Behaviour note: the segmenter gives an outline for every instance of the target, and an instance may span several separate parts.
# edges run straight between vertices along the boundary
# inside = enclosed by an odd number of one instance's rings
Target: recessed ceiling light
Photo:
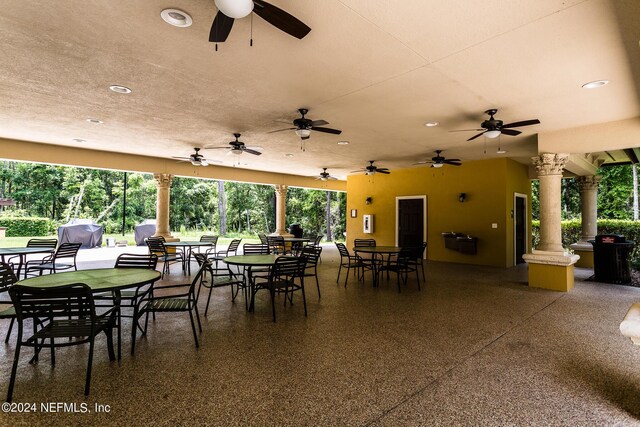
[[[103,124],[104,122],[98,119],[92,118],[87,118],[86,121],[90,123],[97,124]]]
[[[592,89],[601,87],[609,83],[609,81],[607,80],[596,80],[598,81],[594,81],[586,83],[582,85],[582,88],[588,89]]]
[[[186,12],[176,9],[165,9],[161,11],[161,16],[164,21],[171,25],[179,27],[188,27],[192,25],[193,21],[191,17]]]
[[[74,138],[73,141],[78,143],[82,143],[86,142],[86,140],[78,138]]]
[[[290,158],[294,157],[294,155],[289,153],[290,154],[285,154],[285,157]]]
[[[111,90],[117,93],[126,94],[128,94],[132,92],[133,91],[129,88],[125,86],[119,85],[112,85],[108,88]]]
[[[439,125],[439,122],[428,122],[424,124],[426,125],[424,126],[429,127],[434,127]]]
[[[338,141],[337,144],[340,145],[349,145],[349,141]]]

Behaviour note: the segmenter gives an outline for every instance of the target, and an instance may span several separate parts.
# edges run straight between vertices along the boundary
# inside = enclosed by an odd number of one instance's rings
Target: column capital
[[[274,185],[276,193],[279,196],[286,196],[288,189],[288,185],[280,184],[276,184],[278,185]]]
[[[560,153],[556,154],[552,153],[544,153],[531,158],[539,177],[541,176],[556,175],[561,175],[569,157],[569,154]]]
[[[602,176],[580,176],[575,178],[581,192],[587,190],[597,190],[599,182],[602,180]]]
[[[156,182],[157,187],[166,188],[170,188],[174,177],[174,175],[166,173],[154,173],[154,178]]]

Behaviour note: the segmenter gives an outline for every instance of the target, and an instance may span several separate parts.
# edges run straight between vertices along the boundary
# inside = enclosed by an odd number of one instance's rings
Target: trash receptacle
[[[289,227],[289,233],[293,235],[294,235],[295,238],[302,238],[303,234],[303,230],[300,225],[301,224],[295,223]]]
[[[597,235],[595,239],[588,241],[593,245],[594,251],[594,270],[595,280],[600,282],[620,284],[626,284],[631,283],[631,272],[630,265],[628,261],[629,254],[636,244],[630,241],[626,241],[625,237],[621,235]]]

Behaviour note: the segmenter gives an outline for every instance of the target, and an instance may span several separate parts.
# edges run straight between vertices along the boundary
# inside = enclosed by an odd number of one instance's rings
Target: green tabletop
[[[41,247],[15,247],[11,248],[0,248],[0,256],[15,255],[21,255],[39,253],[51,253],[55,250],[51,248]]]
[[[112,291],[136,286],[154,282],[160,278],[160,272],[154,270],[139,268],[104,268],[102,269],[96,269],[57,273],[30,278],[17,282],[21,285],[36,287],[49,287],[77,283],[82,283],[86,284],[95,292]]]
[[[371,253],[390,254],[395,253],[399,253],[401,249],[400,247],[392,246],[358,246],[353,249],[356,252]]]
[[[232,265],[253,266],[270,266],[274,265],[276,261],[281,255],[270,254],[268,255],[252,254],[254,255],[239,255],[227,257],[222,260],[226,263]]]
[[[284,237],[284,241],[290,243],[303,243],[311,241],[311,239],[309,238],[302,238],[288,237]]]

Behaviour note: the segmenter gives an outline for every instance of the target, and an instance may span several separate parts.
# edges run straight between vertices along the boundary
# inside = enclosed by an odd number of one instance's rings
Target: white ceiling
[[[253,22],[253,47],[249,46],[251,18],[236,21],[228,40],[216,50],[207,40],[210,26],[217,11],[212,0],[176,0],[169,4],[140,0],[40,2],[5,0],[0,15],[0,100],[0,137],[46,143],[165,157],[190,155],[194,146],[225,145],[237,131],[248,146],[263,146],[263,156],[241,155],[239,167],[314,176],[324,166],[340,178],[374,160],[383,167],[404,167],[433,156],[434,149],[444,149],[444,156],[469,160],[496,157],[496,141],[482,138],[466,142],[475,133],[449,133],[456,129],[478,128],[488,108],[499,108],[496,118],[508,122],[539,118],[542,124],[523,128],[519,137],[501,136],[501,145],[510,152],[506,155],[525,162],[538,151],[536,134],[640,117],[638,86],[640,22],[640,0],[510,0],[461,1],[411,0],[400,1],[362,0],[271,1],[313,28],[303,41],[284,34],[254,15]],[[338,136],[314,132],[303,153],[294,131],[271,134],[267,132],[289,126],[300,107],[308,107],[311,120],[324,119],[344,133]],[[171,27],[160,18],[160,11],[167,6],[187,11],[195,21],[190,28]],[[232,166],[233,159],[220,150],[204,152],[206,156]],[[582,83],[606,78],[612,83],[597,90],[581,89]],[[133,88],[131,95],[116,94],[107,88],[114,83]],[[98,126],[84,121],[91,117],[105,121]],[[585,152],[606,149],[606,137],[602,147],[585,147]],[[440,127],[426,128],[425,122],[438,120]],[[339,140],[350,140],[349,146],[337,146]]]

